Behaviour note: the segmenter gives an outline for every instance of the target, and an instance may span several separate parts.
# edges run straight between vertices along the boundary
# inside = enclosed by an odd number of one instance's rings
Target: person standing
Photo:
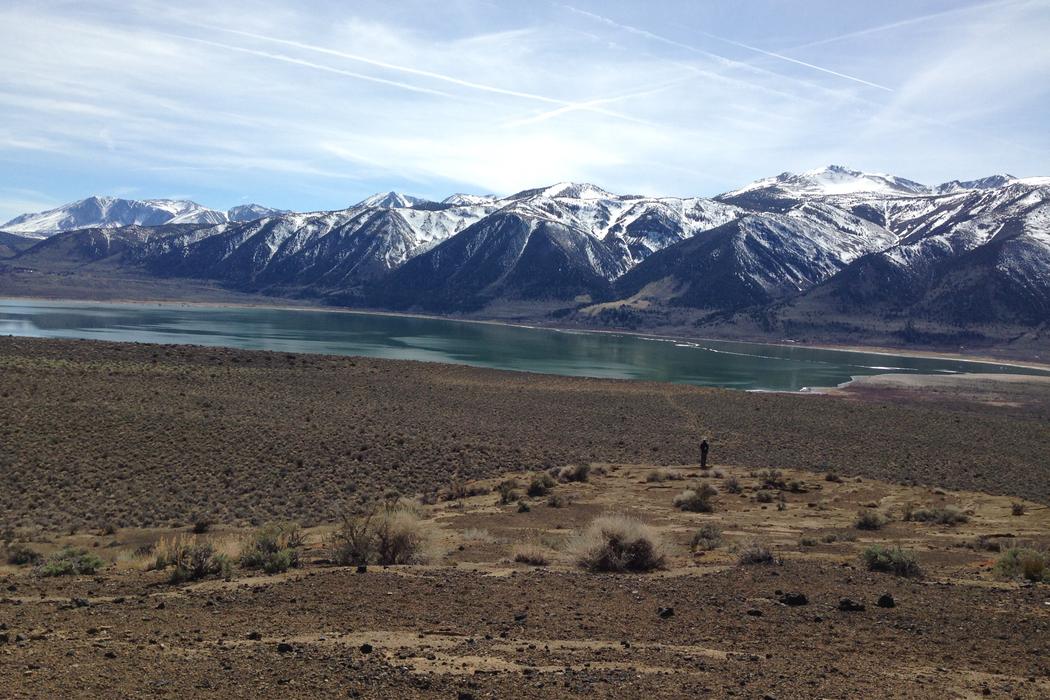
[[[707,469],[707,464],[709,449],[709,445],[706,439],[702,439],[700,446],[700,469]]]

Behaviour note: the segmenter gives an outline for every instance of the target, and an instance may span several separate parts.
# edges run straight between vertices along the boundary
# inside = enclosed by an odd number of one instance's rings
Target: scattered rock
[[[263,635],[256,631],[252,631],[247,634],[247,639],[255,641],[261,640]]]
[[[373,650],[373,646],[369,643],[362,643],[359,648],[360,652],[364,654],[370,654]]]
[[[808,605],[809,601],[807,596],[803,593],[797,592],[789,592],[781,595],[779,601],[783,604],[790,606],[803,606]]]
[[[290,643],[282,642],[277,645],[277,651],[280,653],[289,653],[293,651],[293,647]]]
[[[84,598],[76,597],[71,599],[72,604],[77,608],[88,607],[90,606],[90,602]]]
[[[108,659],[115,659],[117,655],[114,651],[110,650],[105,652],[104,657]]]
[[[848,598],[842,598],[838,605],[838,610],[846,612],[863,611],[865,610],[865,605]]]
[[[527,613],[522,613],[514,616],[514,621],[517,622],[524,622],[527,618]]]
[[[749,609],[745,612],[748,616],[759,617],[763,616],[763,612],[758,609]]]
[[[674,607],[660,607],[658,610],[658,616],[663,619],[666,619],[674,616]]]
[[[877,606],[881,608],[892,608],[896,607],[895,599],[890,593],[885,593],[879,597],[876,603]]]

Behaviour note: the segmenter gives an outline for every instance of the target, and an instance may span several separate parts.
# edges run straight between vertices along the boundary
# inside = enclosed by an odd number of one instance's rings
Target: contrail
[[[663,92],[674,86],[690,80],[692,76],[675,79],[677,80],[668,81],[661,85],[639,91],[565,105],[559,108],[528,117],[504,123],[502,127],[511,128],[545,121],[557,116],[574,111],[589,110],[602,105]],[[631,119],[633,121],[650,126],[657,126],[651,122]]]
[[[588,103],[573,102],[534,93],[519,91],[467,80],[450,75],[389,62],[343,51],[282,38],[263,35],[245,31],[204,24],[195,24],[199,28],[218,31],[315,52],[382,68],[445,82],[459,86],[490,93],[498,94],[584,110],[627,121],[641,123],[645,122],[614,111],[604,109],[599,106],[592,106]],[[439,93],[450,97],[447,93]]]
[[[1023,0],[999,0],[999,1],[942,11],[914,17],[894,22],[867,28],[802,44],[793,48],[793,50],[803,49],[827,44],[921,23],[932,20],[954,15],[997,8],[1010,5],[1029,4]]]
[[[589,18],[637,35],[656,41],[692,52],[712,57],[724,62],[739,63],[718,55],[637,27],[622,24],[606,17],[567,5],[560,5],[565,9]],[[859,78],[818,66],[752,46],[704,32],[698,32],[707,37],[776,58],[793,63],[872,87],[892,92],[891,88]]]
[[[415,86],[411,84],[375,77],[304,60],[285,55],[244,48],[212,41],[170,33],[158,32],[165,36],[219,48],[230,51],[247,54],[345,76],[395,87],[415,92],[451,98],[451,94],[437,90]]]
[[[856,77],[796,59],[777,53],[769,51],[740,42],[702,31],[698,33],[713,39],[785,61],[793,63],[871,87],[883,90],[893,92],[892,88]]]

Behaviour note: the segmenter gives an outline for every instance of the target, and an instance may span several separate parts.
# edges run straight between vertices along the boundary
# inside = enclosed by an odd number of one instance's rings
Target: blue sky
[[[0,13],[0,220],[98,193],[130,197],[186,197],[219,209],[251,201],[295,210],[340,209],[373,192],[394,189],[437,199],[455,191],[504,193],[564,180],[590,181],[616,192],[713,195],[763,176],[839,163],[931,183],[1007,171],[1019,176],[1050,175],[1050,3],[1046,0],[937,1],[691,0],[525,2],[497,0],[310,2],[93,2],[4,0]]]

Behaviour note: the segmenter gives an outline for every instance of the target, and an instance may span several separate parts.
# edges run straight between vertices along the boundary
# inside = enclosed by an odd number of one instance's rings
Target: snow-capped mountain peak
[[[60,232],[83,228],[112,228],[131,225],[150,226],[175,223],[219,224],[226,221],[226,213],[213,210],[191,201],[170,199],[130,200],[106,196],[93,196],[46,211],[24,214],[13,219],[0,227],[7,232],[45,236]]]
[[[227,211],[227,219],[232,222],[250,221],[276,215],[288,214],[290,212],[286,210],[276,209],[253,203],[243,205],[239,205],[232,208]]]
[[[586,200],[616,199],[616,195],[612,194],[601,188],[589,183],[561,182],[550,186],[526,190],[516,193],[506,199],[511,200],[519,200],[539,197],[548,198],[564,198]]]
[[[761,179],[723,196],[728,197],[736,196],[759,190],[777,190],[786,195],[798,198],[805,197],[868,193],[899,195],[922,195],[930,193],[930,188],[917,182],[889,174],[858,171],[839,165],[830,165],[800,173],[785,172],[773,177]]]
[[[951,194],[962,191],[990,189],[1001,187],[1017,182],[1018,178],[1009,174],[997,174],[974,180],[966,181],[954,180],[940,184],[933,190],[938,194]]]
[[[354,207],[399,208],[407,208],[429,201],[425,199],[392,191],[384,193],[377,193],[357,203]]]
[[[498,200],[497,196],[492,194],[484,195],[480,195],[461,193],[455,193],[443,199],[441,203],[456,206],[469,206],[490,204]]]

